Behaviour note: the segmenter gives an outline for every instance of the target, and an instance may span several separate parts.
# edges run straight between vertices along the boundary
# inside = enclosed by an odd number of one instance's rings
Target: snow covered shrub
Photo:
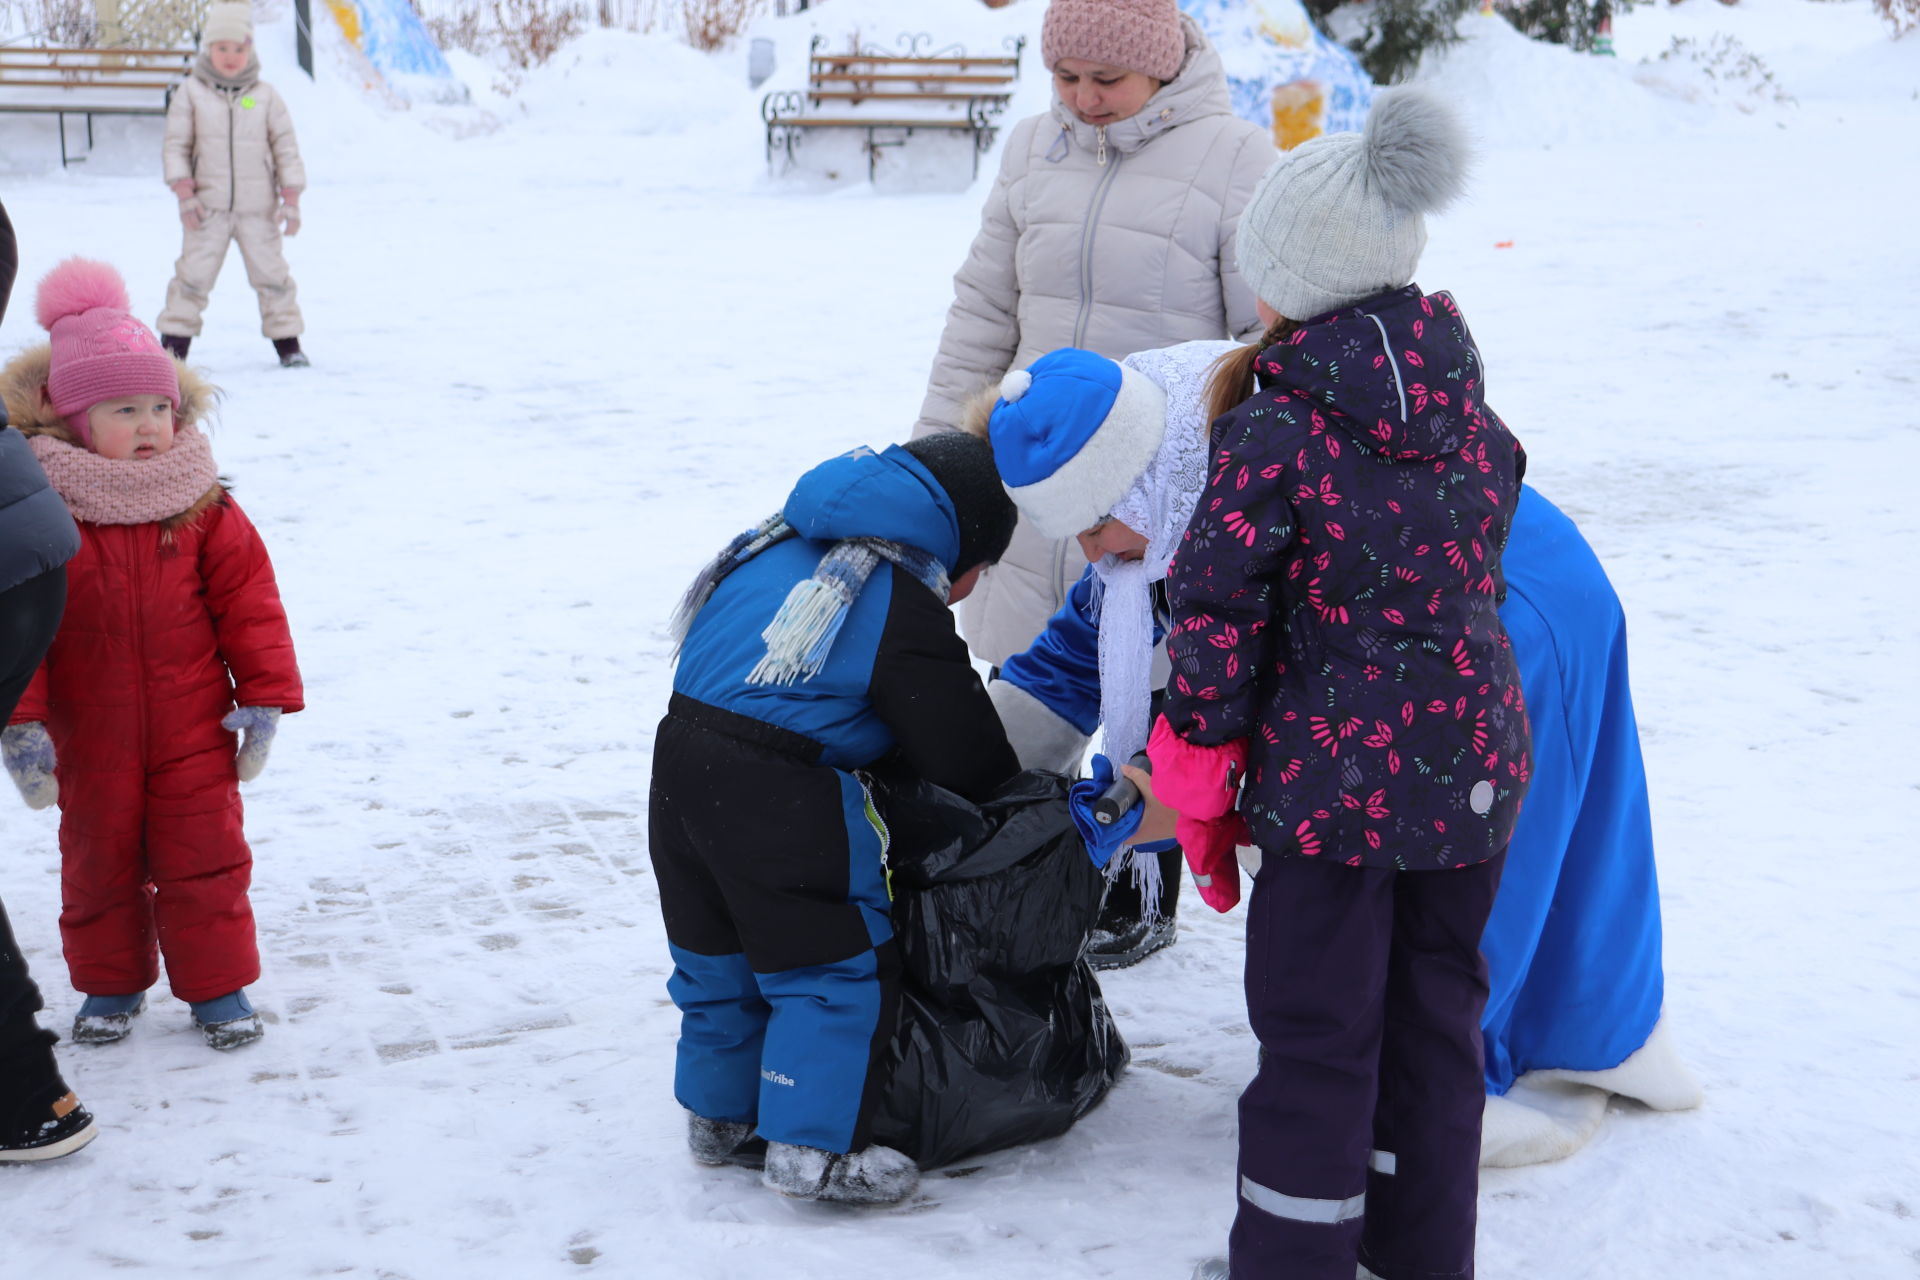
[[[1424,52],[1458,42],[1458,19],[1477,4],[1476,0],[1304,0],[1305,7],[1322,31],[1354,51],[1375,82],[1385,84],[1399,80],[1416,68]]]
[[[1875,0],[1875,7],[1887,23],[1891,26],[1894,38],[1899,38],[1907,32],[1920,28],[1920,0]]]
[[[481,57],[494,45],[492,27],[477,3],[467,3],[449,11],[423,14],[423,21],[433,39],[443,49],[456,48]]]
[[[719,48],[742,31],[751,19],[763,6],[763,0],[682,0],[682,15],[689,45],[701,51],[712,51]]]
[[[458,48],[483,57],[497,53],[510,67],[522,71],[546,64],[563,44],[579,35],[585,26],[585,11],[564,0],[466,0],[454,6],[441,8],[423,18],[432,37],[444,48]]]
[[[0,5],[0,31],[11,32],[24,31],[31,41],[42,41],[54,47],[89,47],[96,44],[98,37],[97,15],[93,0],[11,0]]]
[[[493,0],[492,8],[502,52],[514,67],[523,70],[544,65],[557,53],[561,46],[581,33],[583,26],[581,11],[559,0]]]
[[[1730,100],[1737,109],[1750,113],[1765,105],[1792,105],[1795,100],[1777,83],[1769,67],[1736,38],[1721,32],[1705,43],[1686,37],[1675,37],[1670,47],[1651,63],[1644,62],[1636,78],[1649,85],[1690,100],[1717,98]]]

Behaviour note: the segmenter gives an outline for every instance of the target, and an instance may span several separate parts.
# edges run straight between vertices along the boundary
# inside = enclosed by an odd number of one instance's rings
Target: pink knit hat
[[[1051,70],[1061,58],[1074,58],[1142,73],[1163,83],[1176,78],[1186,59],[1186,40],[1176,0],[1052,0],[1044,17],[1042,36],[1043,64]]]
[[[181,395],[176,364],[146,325],[131,315],[127,290],[119,273],[108,264],[76,257],[61,262],[40,281],[36,301],[36,316],[52,337],[48,391],[55,410],[72,424],[86,447],[91,448],[86,411],[104,401],[143,394],[166,395],[178,410]]]

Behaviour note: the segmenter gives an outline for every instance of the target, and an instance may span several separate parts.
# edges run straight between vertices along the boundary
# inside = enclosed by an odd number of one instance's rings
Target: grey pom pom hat
[[[1240,270],[1257,297],[1285,318],[1304,321],[1410,283],[1427,240],[1424,214],[1444,207],[1462,191],[1471,152],[1465,130],[1452,108],[1434,92],[1418,85],[1386,90],[1376,100],[1364,131],[1315,137],[1281,156],[1255,189],[1238,223],[1236,246]]]

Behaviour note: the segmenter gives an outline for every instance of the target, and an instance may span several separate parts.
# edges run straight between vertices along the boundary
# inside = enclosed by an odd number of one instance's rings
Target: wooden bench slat
[[[854,80],[879,83],[940,81],[946,83],[995,85],[1010,84],[1014,81],[1012,76],[974,76],[937,72],[914,74],[879,73],[860,71],[843,71],[831,72],[815,71],[811,77],[816,80]]]
[[[176,87],[180,82],[171,80],[141,81],[118,80],[113,82],[15,79],[0,74],[0,87],[75,89],[128,89],[145,90],[154,89],[163,90]]]
[[[1010,58],[957,57],[953,58],[931,58],[887,57],[860,55],[817,55],[812,55],[812,62],[845,66],[857,63],[871,65],[896,65],[908,67],[927,66],[1001,66],[1017,69],[1017,60]]]
[[[166,115],[166,108],[160,105],[140,106],[129,104],[102,104],[74,103],[50,105],[0,102],[0,113],[56,115],[141,115],[162,116]]]
[[[809,117],[782,117],[773,122],[780,126],[865,128],[887,128],[974,129],[973,122],[963,118],[941,119],[917,119]]]
[[[1010,95],[952,94],[924,92],[870,92],[839,90],[809,91],[808,97],[817,101],[876,101],[917,101],[946,102],[964,105],[975,101],[990,102],[1003,102],[1008,100]]]

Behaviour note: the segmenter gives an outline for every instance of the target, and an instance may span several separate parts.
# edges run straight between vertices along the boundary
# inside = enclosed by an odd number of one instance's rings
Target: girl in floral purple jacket
[[[1500,567],[1525,456],[1486,400],[1481,358],[1455,302],[1410,283],[1426,238],[1422,215],[1459,192],[1466,157],[1462,129],[1444,103],[1423,89],[1381,94],[1364,134],[1324,136],[1287,153],[1257,189],[1238,229],[1239,262],[1260,299],[1268,336],[1217,367],[1210,479],[1169,575],[1174,676],[1150,749],[1159,798],[1181,812],[1181,841],[1197,867],[1249,841],[1262,851],[1249,911],[1247,994],[1262,1065],[1240,1101],[1239,1203],[1227,1261],[1203,1263],[1197,1276],[1348,1280],[1357,1274],[1391,1280],[1472,1277],[1483,1086],[1479,1021],[1488,988],[1478,945],[1529,775],[1529,736],[1517,668],[1496,608],[1504,591]]]

